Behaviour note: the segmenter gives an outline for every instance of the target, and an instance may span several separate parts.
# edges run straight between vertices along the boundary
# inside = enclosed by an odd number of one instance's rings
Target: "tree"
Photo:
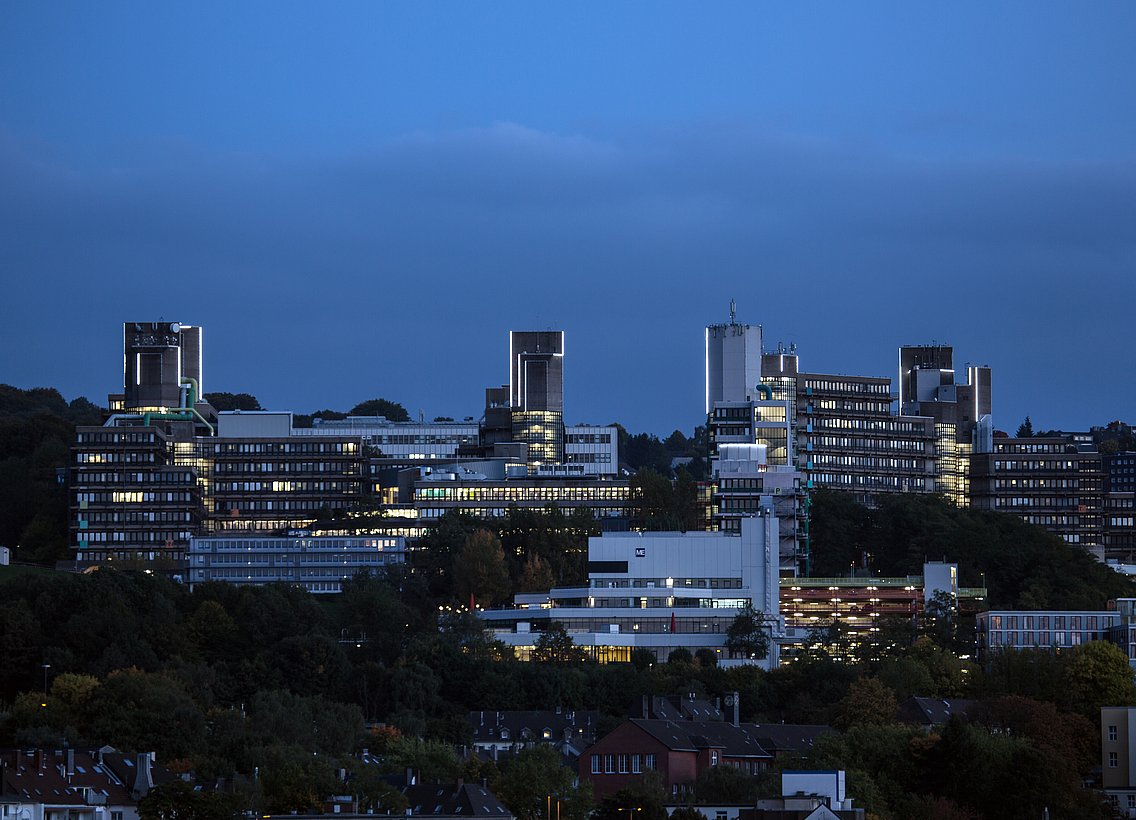
[[[390,421],[410,421],[408,411],[400,404],[381,398],[376,398],[359,403],[349,411],[348,415],[357,416],[384,416]]]
[[[550,745],[539,745],[520,752],[501,773],[494,792],[519,820],[545,820],[550,806],[554,809],[553,816],[568,820],[582,820],[592,811],[591,787],[578,788],[573,785],[574,775],[572,769],[564,765],[560,752]]]
[[[707,768],[697,776],[694,786],[694,791],[697,802],[705,804],[752,803],[756,799],[758,782],[754,777],[734,766],[718,765]]]
[[[734,619],[727,631],[726,647],[732,657],[755,659],[763,659],[768,656],[770,643],[770,626],[767,621],[765,614],[754,609],[751,602],[747,602]]]
[[[704,646],[696,651],[694,657],[702,668],[711,668],[718,666],[718,657],[715,651]]]
[[[893,723],[896,718],[898,703],[894,692],[876,678],[859,678],[851,683],[847,694],[840,704],[837,725],[846,729],[853,726],[864,725],[884,725]]]
[[[1034,432],[1032,422],[1030,416],[1027,415],[1022,423],[1017,430],[1016,437],[1019,438],[1034,437]]]
[[[1136,704],[1136,688],[1125,652],[1109,641],[1092,641],[1073,650],[1069,655],[1063,677],[1064,705],[1071,711],[1079,711],[1095,721],[1098,717],[1101,706],[1124,706]]]
[[[550,590],[556,582],[552,572],[547,563],[538,553],[532,552],[527,557],[517,585],[519,592],[537,592]]]
[[[678,647],[670,652],[667,659],[668,665],[690,665],[693,661],[693,655],[689,650],[683,647]]]
[[[561,622],[551,621],[537,640],[533,652],[533,660],[544,663],[565,664],[584,660],[584,652],[577,647]]]
[[[594,820],[625,820],[631,816],[636,820],[669,820],[664,804],[666,796],[661,775],[657,772],[647,772],[634,780],[632,785],[603,800],[593,815]]]
[[[179,779],[156,787],[138,802],[138,820],[229,820],[243,815],[233,796],[215,792],[197,790],[192,784]]]
[[[455,592],[461,600],[474,599],[486,607],[507,599],[510,592],[509,575],[501,542],[497,535],[486,529],[479,529],[468,536],[462,549],[454,558],[453,568]]]
[[[248,411],[259,411],[263,409],[255,396],[245,393],[214,392],[205,394],[201,397],[218,411],[231,411],[235,410]]]

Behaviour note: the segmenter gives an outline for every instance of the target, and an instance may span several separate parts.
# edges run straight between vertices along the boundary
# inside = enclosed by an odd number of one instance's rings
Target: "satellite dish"
[[[180,324],[175,322],[170,324],[169,328],[171,332],[176,333],[180,332],[181,327]]]

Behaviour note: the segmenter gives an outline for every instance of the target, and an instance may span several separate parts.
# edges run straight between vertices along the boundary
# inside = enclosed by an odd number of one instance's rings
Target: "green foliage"
[[[389,746],[385,759],[388,768],[394,771],[402,771],[412,769],[420,774],[423,782],[453,782],[457,777],[461,766],[451,744],[416,738],[402,738]]]
[[[490,530],[479,529],[467,537],[461,551],[454,557],[453,566],[455,591],[460,601],[475,600],[482,606],[489,607],[507,600],[510,594],[510,580],[500,539]]]
[[[852,682],[846,695],[840,703],[836,724],[843,729],[864,725],[886,725],[895,722],[898,705],[895,693],[877,678],[863,677]]]
[[[847,494],[824,490],[813,494],[811,531],[814,575],[838,575],[868,554],[870,570],[885,577],[919,574],[926,558],[959,563],[960,586],[980,586],[985,578],[992,608],[1096,610],[1103,609],[1109,598],[1136,597],[1136,583],[1104,566],[1083,550],[1012,515],[959,508],[936,496],[882,496],[877,509],[869,510],[855,503]]]
[[[24,390],[0,383],[0,544],[13,548],[15,560],[45,562],[67,558],[67,500],[65,487],[57,481],[57,471],[66,468],[76,424],[101,424],[101,410],[82,397],[68,404],[56,390],[41,388]]]
[[[238,803],[232,796],[220,793],[199,790],[189,783],[181,780],[176,780],[152,789],[138,804],[138,820],[229,820],[243,816]]]
[[[1022,423],[1018,428],[1015,434],[1017,438],[1026,438],[1034,436],[1034,432],[1032,422],[1029,416],[1027,415]]]
[[[764,613],[755,610],[749,601],[739,612],[728,628],[726,646],[731,656],[735,658],[763,659],[768,656],[770,643],[770,627]]]
[[[574,785],[575,777],[573,770],[565,765],[560,753],[551,746],[541,745],[523,750],[506,765],[494,785],[495,793],[519,820],[543,820],[550,814],[563,820],[586,820],[593,806],[590,784],[585,783],[578,787]]]
[[[359,403],[349,411],[348,415],[357,416],[384,416],[390,421],[398,422],[410,420],[408,412],[401,404],[380,398],[376,398]]]
[[[677,472],[678,478],[673,482],[662,474],[652,469],[645,468],[638,471],[631,479],[631,490],[634,506],[633,527],[650,531],[685,531],[697,529],[700,523],[696,485],[689,473],[681,468]]]
[[[597,807],[592,816],[593,820],[669,820],[664,803],[666,798],[661,775],[656,772],[647,772],[634,780],[632,785],[603,800]]]
[[[746,772],[732,766],[720,765],[706,768],[698,776],[694,785],[694,792],[697,802],[705,804],[744,803],[751,803],[758,797],[758,781]]]
[[[537,639],[533,651],[533,660],[542,663],[566,664],[583,660],[584,654],[575,644],[563,625],[557,621],[551,621]]]
[[[203,394],[203,399],[218,411],[259,411],[263,409],[256,397],[246,393],[213,392]]]

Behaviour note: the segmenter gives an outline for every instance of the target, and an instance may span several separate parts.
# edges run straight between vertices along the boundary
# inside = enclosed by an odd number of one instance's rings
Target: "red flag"
[[[471,591],[470,600],[469,609],[472,613],[475,609],[475,600],[474,595]]]
[[[671,633],[676,633],[676,619],[673,610],[671,614],[670,629]]]

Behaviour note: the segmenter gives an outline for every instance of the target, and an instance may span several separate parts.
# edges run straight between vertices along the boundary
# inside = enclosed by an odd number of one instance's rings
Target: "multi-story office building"
[[[542,475],[531,475],[524,469],[510,469],[504,463],[474,462],[465,465],[458,463],[446,467],[412,471],[412,503],[420,520],[428,523],[456,509],[481,518],[494,519],[506,517],[510,507],[542,510],[554,505],[566,512],[579,508],[587,509],[603,527],[613,529],[625,529],[632,512],[630,483],[625,480],[611,480],[585,475],[582,469],[570,466]],[[472,472],[471,467],[478,468],[484,472]]]
[[[163,426],[111,426],[107,427],[79,427],[72,451],[69,482],[71,501],[70,535],[77,561],[82,564],[112,562],[138,562],[173,568],[183,563],[189,539],[201,529],[205,516],[201,475],[196,468],[177,464],[174,453],[175,439]]]
[[[565,427],[564,462],[568,465],[582,467],[584,475],[615,476],[619,473],[618,430],[615,426],[573,425]]]
[[[1028,649],[1060,649],[1079,646],[1094,640],[1109,640],[1111,629],[1122,624],[1121,612],[1115,611],[1015,611],[993,610],[977,614],[978,649],[980,657],[987,657],[991,652]]]
[[[301,586],[313,593],[341,593],[343,583],[364,571],[385,572],[389,567],[406,563],[406,540],[400,537],[353,536],[321,537],[299,531],[291,535],[275,537],[236,532],[231,534],[190,539],[188,554],[190,584],[220,581],[242,585],[260,585],[270,583],[288,583]]]
[[[479,425],[475,420],[428,422],[392,422],[381,416],[349,416],[344,419],[313,419],[311,428],[292,428],[290,434],[294,436],[359,436],[367,447],[372,448],[369,455],[408,465],[424,461],[451,460],[457,457],[459,448],[477,445],[479,438]]]
[[[790,401],[796,442],[797,464],[807,489],[828,488],[852,492],[860,502],[871,504],[878,495],[889,493],[934,493],[936,468],[934,420],[922,417],[899,417],[893,414],[890,378],[800,372],[798,355],[792,350],[763,355],[761,381],[771,389],[774,398]]]
[[[772,389],[761,381],[762,353],[762,327],[736,323],[735,304],[731,301],[731,322],[706,327],[706,406],[711,478],[705,500],[707,530],[738,533],[742,518],[770,507],[779,521],[779,564],[783,570],[796,575],[800,554],[798,534],[804,526],[805,506],[797,467],[791,403],[783,397],[774,395]]]
[[[936,455],[936,491],[960,506],[967,506],[970,500],[969,467],[971,455],[976,451],[989,451],[992,434],[991,409],[991,368],[984,366],[967,366],[967,382],[956,385],[956,372],[953,362],[953,347],[935,344],[931,345],[901,347],[899,353],[899,406],[901,417],[929,417],[934,420]]]
[[[726,633],[739,612],[748,604],[766,616],[771,636],[769,655],[758,663],[774,669],[779,661],[778,641],[782,632],[779,610],[777,543],[777,519],[769,509],[743,519],[739,533],[688,532],[610,533],[588,539],[588,584],[582,587],[554,589],[546,593],[517,595],[514,608],[479,612],[493,634],[521,658],[528,660],[542,631],[553,621],[562,624],[577,646],[601,662],[629,661],[633,650],[644,649],[665,661],[675,649],[711,649],[727,662]],[[752,663],[747,657],[736,662]]]
[[[1104,495],[1103,505],[1104,554],[1105,558],[1129,564],[1136,562],[1136,492],[1109,492]]]
[[[971,487],[972,507],[1015,514],[1029,523],[1042,526],[1070,543],[1103,557],[1103,477],[1100,454],[1089,446],[1078,446],[1071,437],[993,438],[992,453],[974,453],[971,460]]]
[[[1105,490],[1110,493],[1131,493],[1136,492],[1136,452],[1120,452],[1102,456],[1102,461],[1107,480]]]

